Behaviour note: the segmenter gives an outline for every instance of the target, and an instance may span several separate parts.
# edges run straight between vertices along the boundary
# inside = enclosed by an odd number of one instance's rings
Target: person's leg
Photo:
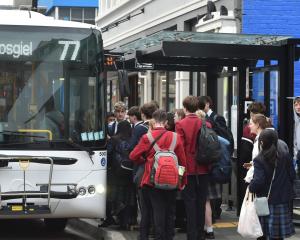
[[[140,232],[139,240],[148,240],[149,231],[150,219],[151,213],[150,215],[151,208],[149,208],[149,205],[151,205],[149,197],[149,192],[148,194],[149,189],[147,188],[143,188],[138,190],[140,206],[141,210]]]
[[[206,238],[209,239],[214,239],[214,236],[212,222],[212,211],[211,207],[210,200],[208,200],[206,201],[205,212],[205,222]]]
[[[175,221],[176,203],[176,196],[177,192],[175,191],[168,191],[166,198],[166,207],[165,228],[165,239],[167,240],[171,240],[174,238],[175,234],[175,229],[174,231],[175,225]]]
[[[149,190],[149,194],[153,211],[154,226],[155,232],[155,240],[165,240],[165,228],[166,210],[167,206],[166,201],[166,194],[164,190],[156,189],[152,188],[154,189]]]
[[[187,240],[200,240],[198,239],[198,235],[199,227],[198,229],[199,223],[198,225],[199,220],[198,216],[199,216],[198,212],[200,211],[199,208],[197,201],[196,194],[196,176],[188,176],[188,181],[186,186],[182,193],[183,198],[184,200],[187,218]]]
[[[199,232],[199,239],[205,239],[204,233],[203,228],[204,230],[205,220],[205,206],[207,197],[208,187],[208,175],[204,174],[206,175],[198,175],[196,184],[197,184],[197,190],[196,196],[197,194],[197,199],[198,213],[197,218],[199,219],[197,228]]]

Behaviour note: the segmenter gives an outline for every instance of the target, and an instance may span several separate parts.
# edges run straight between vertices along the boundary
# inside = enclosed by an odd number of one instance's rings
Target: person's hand
[[[245,169],[250,169],[248,168],[252,167],[252,162],[248,162],[250,163],[244,163],[243,166]]]

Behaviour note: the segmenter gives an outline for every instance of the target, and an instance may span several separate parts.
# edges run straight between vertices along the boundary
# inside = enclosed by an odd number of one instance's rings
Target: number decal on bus
[[[71,58],[71,60],[75,60],[78,54],[78,53],[80,46],[80,41],[59,41],[58,43],[65,46],[64,47],[64,48],[62,53],[60,57],[61,62],[62,61],[65,60],[67,54],[69,49],[70,45],[75,45]]]

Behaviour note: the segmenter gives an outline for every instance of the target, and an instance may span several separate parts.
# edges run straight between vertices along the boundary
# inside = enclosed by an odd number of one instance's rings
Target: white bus
[[[106,181],[105,119],[106,105],[106,88],[103,70],[103,51],[101,33],[95,26],[86,24],[52,19],[35,12],[16,10],[0,10],[0,29],[0,219],[43,218],[46,226],[64,229],[68,218],[100,218],[105,217]]]

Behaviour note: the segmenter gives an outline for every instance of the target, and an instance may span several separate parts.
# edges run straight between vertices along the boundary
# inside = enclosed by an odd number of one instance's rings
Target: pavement
[[[97,220],[89,219],[81,219],[80,224],[73,222],[73,224],[76,224],[76,228],[83,231],[88,232],[98,239],[103,240],[136,240],[138,235],[138,229],[136,228],[131,231],[120,231],[113,227],[105,228],[99,228],[97,224],[101,223]],[[221,219],[216,222],[214,226],[215,239],[226,240],[247,240],[246,238],[242,238],[237,232],[237,227],[238,219],[235,211],[222,211]],[[292,237],[288,239],[292,240],[300,240],[300,226],[296,226],[296,234]],[[186,239],[186,234],[176,231],[176,234],[174,240],[181,240]]]

